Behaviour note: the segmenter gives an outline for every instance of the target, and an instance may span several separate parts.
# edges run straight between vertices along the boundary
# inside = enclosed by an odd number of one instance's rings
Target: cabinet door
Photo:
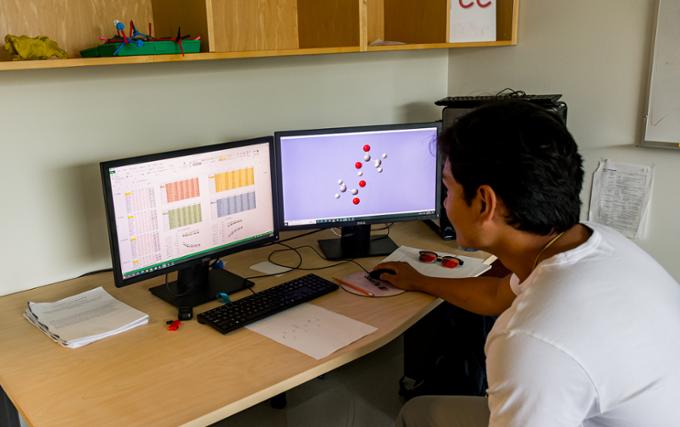
[[[278,50],[295,49],[299,48],[298,37],[298,0],[207,0],[209,22],[211,23],[210,52],[232,52],[266,50]]]

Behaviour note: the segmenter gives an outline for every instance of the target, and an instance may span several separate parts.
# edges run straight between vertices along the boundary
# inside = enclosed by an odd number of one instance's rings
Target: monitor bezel
[[[216,259],[230,254],[257,247],[277,241],[279,237],[279,231],[277,185],[278,177],[273,140],[271,136],[255,138],[228,142],[131,157],[101,162],[100,166],[109,242],[113,269],[114,280],[116,287],[122,287],[186,268],[209,259]],[[113,196],[108,171],[112,168],[173,158],[252,145],[264,144],[265,142],[269,148],[272,197],[273,235],[265,236],[245,243],[201,254],[168,267],[141,274],[124,279],[121,267],[120,254],[115,223],[115,213],[113,203]]]
[[[440,121],[426,122],[368,125],[301,130],[276,131],[274,137],[276,168],[280,176],[277,182],[276,196],[278,200],[279,211],[277,216],[279,220],[278,226],[280,231],[292,230],[315,229],[333,228],[362,225],[379,224],[417,220],[430,220],[439,218],[442,211],[441,201],[442,157],[437,145],[436,149],[436,174],[435,211],[431,214],[426,215],[414,214],[396,214],[392,216],[384,215],[377,218],[362,218],[354,220],[342,220],[311,224],[285,225],[285,206],[283,202],[283,171],[281,161],[281,138],[292,136],[305,136],[312,135],[369,132],[429,128],[436,128],[437,132],[435,144],[437,144],[442,127],[442,122]]]

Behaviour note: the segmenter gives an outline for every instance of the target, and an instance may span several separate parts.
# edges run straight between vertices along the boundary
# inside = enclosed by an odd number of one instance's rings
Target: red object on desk
[[[178,330],[181,325],[181,321],[179,320],[174,320],[168,325],[167,329],[170,331],[174,331]]]

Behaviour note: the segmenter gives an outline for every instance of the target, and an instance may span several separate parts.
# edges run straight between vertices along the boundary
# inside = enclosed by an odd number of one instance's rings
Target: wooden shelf
[[[209,52],[180,55],[161,55],[91,58],[80,58],[56,59],[37,61],[0,61],[0,71],[64,68],[134,64],[178,62],[187,62],[213,60],[236,59],[267,57],[275,57],[305,55],[314,55],[361,52],[359,47],[338,47],[334,48],[318,48],[275,50],[268,50],[233,52]]]
[[[31,35],[45,35],[56,40],[71,58],[30,61],[10,61],[4,49],[0,49],[0,71],[15,70],[62,68],[109,65],[190,61],[364,52],[476,47],[507,46],[517,44],[517,33],[519,0],[497,0],[497,42],[448,43],[450,0],[142,0],[121,0],[110,4],[92,0],[72,0],[73,9],[43,12],[56,6],[50,0],[3,0],[0,4],[0,34]],[[124,21],[134,20],[140,30],[151,23],[157,36],[174,35],[181,24],[182,34],[201,35],[201,53],[183,55],[163,55],[98,58],[79,58],[79,51],[98,44],[97,36],[113,34],[113,22],[116,18]],[[374,40],[391,40],[406,43],[400,45],[370,46]]]
[[[480,47],[494,47],[511,46],[517,44],[510,41],[495,41],[493,42],[475,42],[453,43],[441,43],[419,44],[408,44],[384,46],[368,46],[367,51],[371,52],[380,51],[420,50],[425,49],[461,48]]]

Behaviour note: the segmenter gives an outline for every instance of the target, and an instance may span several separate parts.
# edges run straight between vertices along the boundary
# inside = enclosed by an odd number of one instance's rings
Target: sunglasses
[[[419,251],[419,261],[426,263],[433,263],[437,262],[441,263],[442,267],[449,268],[455,268],[464,264],[463,260],[457,257],[453,256],[440,256],[436,253],[431,251]]]

